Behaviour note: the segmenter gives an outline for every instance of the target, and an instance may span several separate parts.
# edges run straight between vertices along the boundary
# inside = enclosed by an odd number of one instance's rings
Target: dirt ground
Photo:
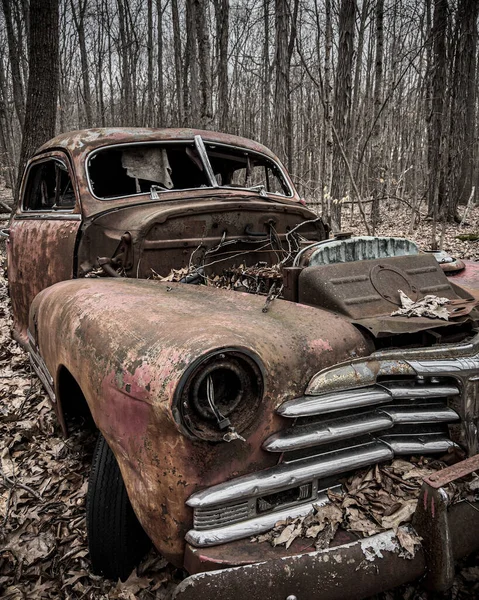
[[[153,551],[125,583],[110,582],[91,573],[89,564],[85,530],[85,499],[89,469],[95,437],[78,429],[66,440],[62,438],[46,396],[30,367],[25,352],[10,338],[11,318],[4,267],[4,244],[0,242],[0,563],[0,597],[5,600],[35,599],[125,599],[166,599],[182,575]],[[455,239],[458,234],[479,232],[479,208],[475,208],[468,217],[469,226],[461,227],[448,225],[444,234],[445,248],[457,257],[479,259],[479,242],[466,242]],[[454,600],[479,598],[479,557],[473,557],[459,565],[454,588],[442,598]],[[410,212],[393,204],[383,208],[383,219],[378,233],[390,235],[408,235]],[[426,600],[426,595],[419,586],[407,586],[378,596],[377,600]],[[409,236],[427,250],[430,238],[430,223],[423,222]],[[356,217],[350,220],[347,209],[343,229],[364,233]],[[0,187],[0,200],[8,200],[8,193]],[[7,223],[0,220],[0,229]]]

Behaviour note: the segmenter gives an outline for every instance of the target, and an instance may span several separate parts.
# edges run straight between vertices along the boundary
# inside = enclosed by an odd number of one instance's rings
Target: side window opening
[[[23,202],[23,209],[27,211],[71,211],[75,205],[75,196],[71,179],[65,164],[59,160],[52,159],[32,165],[29,169]]]

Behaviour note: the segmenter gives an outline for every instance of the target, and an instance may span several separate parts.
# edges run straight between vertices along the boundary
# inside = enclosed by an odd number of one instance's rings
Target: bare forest
[[[50,0],[46,1],[2,0],[0,19],[0,165],[8,186],[14,187],[20,163],[29,155],[21,147],[23,129],[39,128],[39,121],[50,122],[51,133],[89,127],[127,126],[194,127],[219,130],[250,137],[271,147],[286,164],[306,201],[339,230],[345,208],[357,210],[366,232],[376,230],[389,200],[395,200],[412,214],[426,216],[433,220],[431,244],[440,244],[440,227],[435,222],[460,220],[460,205],[474,200],[478,183],[476,125],[479,108],[477,100],[477,25],[479,6],[476,0],[233,0],[115,0]],[[40,37],[57,39],[45,63],[34,63],[31,26],[38,28],[41,19]],[[34,90],[39,105],[34,124],[29,122],[32,110],[27,107],[31,66],[48,87]],[[55,91],[57,98],[56,115],[42,115],[41,95]]]

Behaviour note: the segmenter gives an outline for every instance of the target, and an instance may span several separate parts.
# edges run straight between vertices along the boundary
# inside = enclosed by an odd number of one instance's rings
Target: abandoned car
[[[60,135],[41,147],[27,165],[21,188],[21,200],[7,230],[8,276],[16,338],[28,349],[33,367],[48,393],[65,435],[70,417],[88,416],[99,431],[89,484],[87,514],[90,555],[94,569],[108,577],[125,579],[151,543],[171,562],[190,574],[176,589],[177,599],[236,598],[360,598],[426,575],[430,589],[444,590],[452,583],[454,561],[478,548],[479,511],[472,501],[451,504],[444,488],[478,470],[479,366],[479,315],[475,308],[479,278],[471,264],[456,275],[463,288],[446,275],[435,257],[404,238],[331,236],[326,226],[299,198],[290,177],[275,155],[258,143],[230,135],[187,129],[93,129]],[[412,524],[423,539],[414,552],[404,553],[398,539],[406,525],[366,537],[339,528],[327,547],[319,550],[299,537],[288,547],[250,541],[281,522],[321,511],[344,478],[365,467],[411,456],[449,457],[450,465],[425,479]],[[450,317],[394,315],[403,293],[413,303],[429,295],[447,299]]]

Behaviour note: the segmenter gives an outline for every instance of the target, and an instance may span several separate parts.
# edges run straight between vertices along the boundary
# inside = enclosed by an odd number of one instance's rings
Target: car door
[[[61,152],[52,152],[36,158],[29,162],[23,179],[19,206],[10,223],[8,243],[8,278],[14,321],[14,336],[22,343],[27,343],[28,311],[33,298],[42,290],[57,282],[73,278],[75,274],[75,253],[77,237],[81,223],[80,205],[74,175],[67,156]]]

